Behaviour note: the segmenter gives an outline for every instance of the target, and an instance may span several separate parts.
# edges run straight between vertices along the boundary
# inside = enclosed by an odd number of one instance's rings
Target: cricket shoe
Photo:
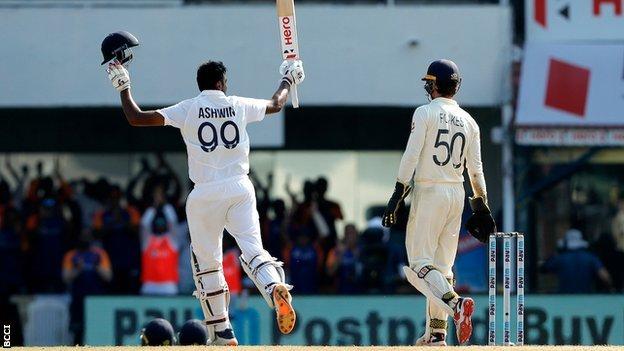
[[[232,329],[230,328],[229,328],[222,331],[215,331],[215,339],[209,344],[216,346],[238,346],[238,342],[236,338]]]
[[[447,346],[445,339],[446,335],[443,333],[432,333],[429,336],[425,335],[422,336],[416,341],[415,346]]]
[[[459,344],[465,344],[469,340],[472,333],[472,323],[471,318],[474,311],[474,303],[473,299],[467,297],[463,298],[460,297],[455,307],[455,312],[453,317],[456,329],[456,334]]]
[[[275,306],[276,316],[278,327],[281,333],[285,334],[289,334],[294,328],[296,320],[296,314],[292,305],[292,297],[288,290],[287,286],[283,284],[277,284],[274,288],[272,293],[274,306]]]

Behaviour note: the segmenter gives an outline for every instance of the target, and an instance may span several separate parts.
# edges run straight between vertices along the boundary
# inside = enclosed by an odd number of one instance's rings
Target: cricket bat
[[[284,60],[296,60],[300,58],[297,35],[295,11],[294,4],[294,0],[276,0],[277,11],[280,34],[281,47],[282,51],[282,56]],[[293,84],[291,88],[292,94],[292,104],[294,108],[298,108],[299,104],[297,91],[297,87]]]

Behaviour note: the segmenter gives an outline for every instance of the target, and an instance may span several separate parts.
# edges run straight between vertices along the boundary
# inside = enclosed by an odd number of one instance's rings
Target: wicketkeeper
[[[486,188],[481,159],[479,127],[473,118],[453,99],[460,86],[461,80],[457,66],[450,60],[438,60],[430,64],[426,75],[422,78],[430,103],[417,108],[413,116],[409,140],[401,161],[394,193],[389,201],[383,220],[383,225],[389,227],[395,224],[397,209],[409,193],[413,183],[412,199],[405,243],[410,267],[403,267],[408,280],[427,298],[427,327],[423,336],[417,340],[417,345],[446,345],[447,318],[452,315],[456,326],[458,342],[462,344],[468,341],[472,332],[471,316],[474,310],[474,301],[468,297],[460,297],[453,289],[453,264],[455,259],[465,197],[463,172],[467,168],[474,195],[469,199],[473,214],[467,222],[468,231],[484,243],[490,233],[495,231],[495,224],[488,207]]]

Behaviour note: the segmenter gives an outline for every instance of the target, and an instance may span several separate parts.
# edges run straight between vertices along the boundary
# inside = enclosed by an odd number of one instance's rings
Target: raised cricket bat
[[[283,60],[296,60],[300,57],[298,44],[295,13],[294,0],[276,0],[281,45]],[[294,108],[298,108],[299,104],[297,91],[297,87],[293,84],[291,88],[292,92],[292,104]]]

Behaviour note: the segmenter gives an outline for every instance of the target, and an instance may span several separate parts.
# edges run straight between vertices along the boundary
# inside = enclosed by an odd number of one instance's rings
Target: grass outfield
[[[624,346],[535,346],[509,347],[497,346],[493,347],[485,346],[468,346],[460,347],[456,346],[440,347],[363,347],[349,346],[337,347],[333,346],[329,347],[309,346],[241,346],[234,349],[237,351],[344,351],[348,350],[363,351],[412,351],[417,350],[440,351],[452,349],[457,350],[476,351],[480,350],[489,351],[501,351],[505,350],[522,351],[606,351],[624,350]],[[127,347],[29,347],[15,348],[22,350],[42,350],[51,351],[56,350],[63,351],[67,351],[71,349],[83,349],[97,351],[129,351],[133,350],[142,351],[146,349],[137,346]],[[186,347],[180,346],[174,347],[159,347],[165,350],[170,350],[175,349],[193,351],[230,351],[235,350],[231,347],[222,347],[190,346]],[[159,349],[157,347],[150,347],[149,350]]]

